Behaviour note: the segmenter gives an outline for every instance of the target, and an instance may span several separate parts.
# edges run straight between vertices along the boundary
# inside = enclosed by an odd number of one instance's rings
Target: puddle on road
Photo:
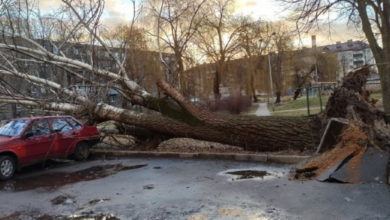
[[[4,217],[0,217],[0,220],[23,220],[27,219],[32,220],[120,220],[120,218],[114,216],[109,214],[107,215],[103,214],[93,215],[76,215],[66,216],[60,215],[56,216],[50,215],[44,215],[37,213],[17,212],[16,212],[12,214]]]
[[[225,176],[227,176],[229,181],[235,181],[254,180],[267,180],[276,178],[280,178],[286,175],[289,172],[285,169],[279,168],[272,168],[266,167],[262,168],[256,167],[258,168],[238,169],[232,169],[220,172],[218,175]]]
[[[227,172],[226,174],[234,175],[238,176],[237,178],[238,180],[243,179],[263,178],[266,176],[270,176],[271,174],[266,171],[258,170],[243,170],[239,171]]]
[[[131,166],[127,166],[120,164],[111,164],[107,165],[95,166],[89,168],[73,172],[54,172],[36,176],[21,178],[16,178],[10,181],[0,182],[0,191],[23,191],[30,190],[38,188],[44,188],[49,191],[54,190],[65,185],[71,184],[84,181],[88,181],[103,178],[117,173],[121,171],[136,169],[141,168],[147,166],[147,164],[137,165]]]

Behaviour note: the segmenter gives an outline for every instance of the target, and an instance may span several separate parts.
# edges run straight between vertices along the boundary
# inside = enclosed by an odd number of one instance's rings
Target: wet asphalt
[[[194,220],[217,219],[343,219],[390,219],[390,189],[388,185],[378,182],[359,184],[344,184],[289,180],[288,173],[291,166],[227,161],[136,158],[136,159],[96,160],[79,163],[71,162],[52,163],[44,167],[36,166],[24,170],[13,180],[0,183],[0,219],[37,219],[45,217],[47,219],[71,219],[80,216],[98,219],[189,219]]]

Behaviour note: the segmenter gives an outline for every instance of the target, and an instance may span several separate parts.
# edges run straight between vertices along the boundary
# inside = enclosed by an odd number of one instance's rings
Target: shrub
[[[226,111],[232,114],[239,114],[244,111],[247,111],[251,106],[251,98],[248,96],[242,95],[239,93],[234,93],[230,95],[230,96],[222,98],[219,100],[208,101],[208,108],[212,111]]]

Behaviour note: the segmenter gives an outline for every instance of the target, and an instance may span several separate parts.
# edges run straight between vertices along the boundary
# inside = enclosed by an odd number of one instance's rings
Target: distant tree
[[[157,33],[152,33],[153,36],[157,37],[159,46],[164,48],[165,49],[159,48],[160,52],[166,49],[174,54],[175,62],[175,69],[171,70],[172,75],[168,81],[169,82],[176,87],[186,96],[188,95],[185,73],[185,66],[187,55],[187,50],[192,39],[199,27],[203,18],[201,8],[207,0],[149,0],[149,14],[157,20],[156,24],[158,29]],[[160,40],[163,44],[160,46]],[[166,62],[163,59],[162,62]]]
[[[248,91],[254,102],[259,101],[256,95],[255,80],[256,75],[259,71],[259,67],[258,63],[262,60],[264,54],[269,52],[272,34],[271,23],[259,20],[255,21],[249,17],[243,17],[240,22],[242,27],[239,34],[238,41],[243,54],[244,54],[246,66],[249,73]]]
[[[378,69],[381,81],[384,109],[386,113],[390,113],[390,29],[390,1],[386,0],[309,0],[280,0],[291,4],[295,9],[295,18],[297,21],[301,31],[306,31],[316,25],[319,20],[323,20],[328,18],[327,22],[332,22],[327,15],[330,13],[339,15],[341,19],[345,20],[347,22],[353,22],[361,27],[366,37],[374,56]]]
[[[123,61],[125,69],[126,69],[130,79],[135,81],[147,89],[148,91],[156,93],[157,89],[155,83],[157,81],[164,78],[164,67],[159,58],[159,54],[156,52],[150,51],[149,39],[147,38],[147,34],[146,30],[134,26],[126,25],[120,25],[110,31],[109,38],[120,45],[120,48],[122,48],[126,55]]]
[[[221,77],[226,71],[226,63],[239,53],[239,42],[238,40],[240,32],[242,28],[241,24],[233,14],[234,0],[209,0],[204,8],[205,12],[202,24],[197,33],[195,42],[201,53],[210,61],[214,62],[216,66],[213,89],[214,91],[214,96],[217,101],[221,96],[220,89]]]
[[[283,23],[273,23],[273,30],[271,39],[270,48],[271,53],[269,57],[271,60],[272,76],[272,80],[274,87],[275,93],[276,97],[275,103],[281,103],[281,96],[284,88],[285,80],[284,72],[283,67],[288,58],[286,52],[291,50],[293,48],[293,44],[291,34]]]
[[[303,88],[309,85],[317,80],[320,82],[336,82],[337,73],[340,69],[340,65],[336,54],[331,52],[324,53],[320,52],[310,49],[303,49],[296,52],[291,58],[291,67],[294,72],[294,85],[295,89],[294,100],[298,98],[301,93]]]
[[[340,69],[340,65],[337,56],[337,54],[331,52],[323,53],[322,52],[318,52],[316,56],[317,61],[317,65],[319,80],[321,82],[336,82],[337,80],[337,73]]]

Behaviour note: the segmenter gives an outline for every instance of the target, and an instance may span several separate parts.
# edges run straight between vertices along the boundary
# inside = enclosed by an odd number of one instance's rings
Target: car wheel
[[[13,177],[14,174],[16,169],[16,163],[14,158],[10,156],[0,156],[0,180],[7,180]]]
[[[88,158],[90,153],[89,146],[87,143],[83,142],[77,144],[75,151],[73,155],[74,159],[78,161],[84,160]]]

